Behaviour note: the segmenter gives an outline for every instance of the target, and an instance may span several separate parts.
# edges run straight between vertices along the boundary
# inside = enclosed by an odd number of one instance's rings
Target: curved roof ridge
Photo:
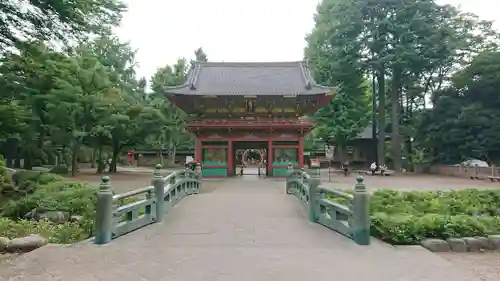
[[[251,62],[217,62],[191,61],[191,65],[183,85],[163,88],[170,94],[193,95],[207,95],[215,94],[220,95],[247,94],[270,95],[287,95],[291,94],[302,95],[309,95],[328,94],[336,91],[335,87],[329,87],[317,85],[311,75],[310,70],[306,62],[301,61]]]
[[[287,61],[265,62],[227,62],[223,61],[219,62],[209,61],[210,62],[198,61],[194,61],[193,63],[197,65],[199,65],[203,67],[205,66],[216,67],[220,66],[221,67],[229,67],[227,66],[236,67],[254,67],[271,66],[275,66],[279,67],[288,66],[292,67],[296,66],[302,62],[303,61]]]

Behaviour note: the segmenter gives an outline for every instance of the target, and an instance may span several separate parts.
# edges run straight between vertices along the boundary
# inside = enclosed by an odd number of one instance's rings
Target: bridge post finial
[[[112,237],[113,210],[113,192],[110,183],[109,184],[110,178],[107,176],[102,176],[101,182],[98,193],[97,204],[96,208],[95,229],[96,232],[94,242],[96,244],[105,244],[111,241]]]
[[[370,196],[365,186],[363,177],[359,176],[356,179],[356,183],[354,187],[355,192],[353,198],[353,222],[352,220],[353,239],[357,244],[362,245],[370,245],[370,228],[369,205],[369,198]]]
[[[163,221],[165,208],[164,210],[164,189],[165,183],[161,175],[161,171],[162,165],[158,163],[155,167],[153,174],[153,178],[152,178],[151,182],[154,188],[155,198],[155,202],[156,222],[160,222]]]

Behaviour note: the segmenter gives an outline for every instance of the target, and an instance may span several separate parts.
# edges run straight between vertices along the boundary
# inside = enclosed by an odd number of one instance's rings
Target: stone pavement
[[[475,277],[441,258],[419,247],[395,247],[376,241],[370,246],[359,246],[348,239],[317,224],[309,224],[304,211],[294,197],[285,195],[283,181],[258,179],[254,176],[225,180],[211,180],[205,182],[206,192],[183,199],[166,217],[165,222],[147,227],[124,236],[104,246],[97,246],[87,242],[66,246],[47,246],[6,263],[0,265],[0,280],[23,281],[94,281],[98,280],[115,281],[214,281],[321,281],[325,280],[357,281],[361,280],[380,281],[421,281],[425,280],[454,281],[479,281]]]

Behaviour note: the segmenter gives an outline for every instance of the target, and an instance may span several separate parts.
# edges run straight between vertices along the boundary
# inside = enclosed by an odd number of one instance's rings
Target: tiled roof
[[[186,81],[183,85],[171,87],[164,87],[164,91],[168,94],[195,95],[312,95],[329,93],[337,91],[334,87],[327,87],[316,84],[311,76],[310,71],[306,63],[302,61],[289,62],[196,62],[191,62],[191,67],[188,73]]]

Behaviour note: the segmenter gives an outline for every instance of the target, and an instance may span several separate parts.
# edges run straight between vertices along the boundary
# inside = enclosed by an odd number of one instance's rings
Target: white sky
[[[139,63],[138,75],[150,78],[157,68],[174,63],[179,57],[194,58],[193,50],[202,46],[210,61],[282,61],[299,60],[303,59],[304,36],[313,29],[313,18],[318,0],[255,0],[251,1],[233,0],[126,0],[130,9],[125,15],[118,33],[123,40],[130,41],[133,47],[138,49],[137,59]],[[436,0],[441,4],[461,5],[462,10],[475,13],[484,19],[497,21],[496,27],[500,29],[500,14],[498,14],[500,3],[496,4],[497,0]]]

